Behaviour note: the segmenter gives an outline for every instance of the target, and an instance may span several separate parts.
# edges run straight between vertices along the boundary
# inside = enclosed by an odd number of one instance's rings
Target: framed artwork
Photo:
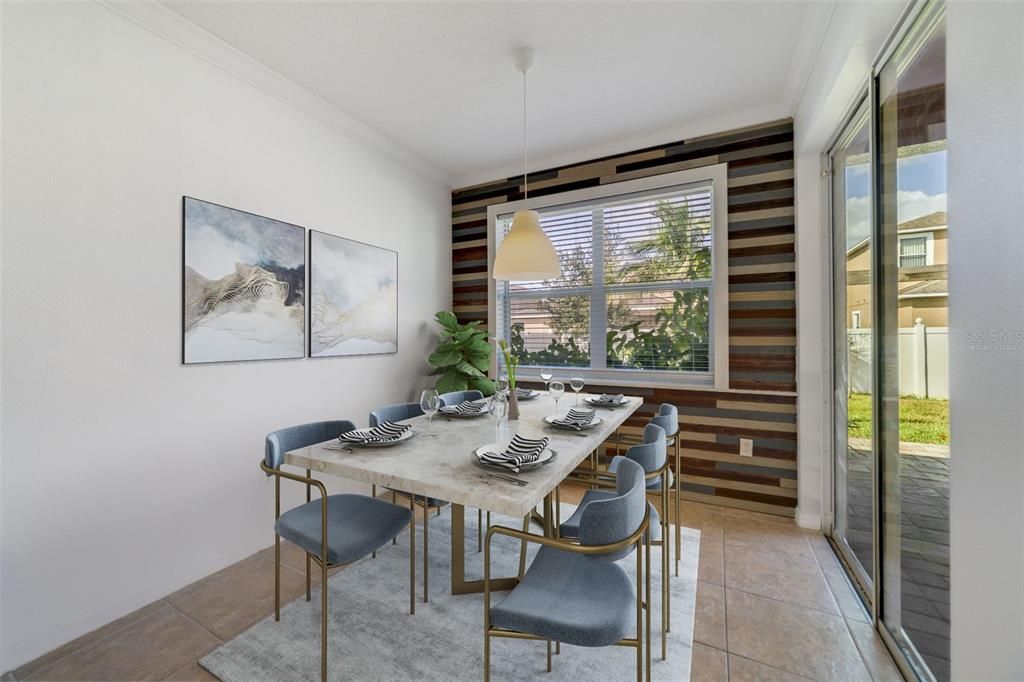
[[[397,352],[397,322],[398,314],[397,281],[398,277],[397,252],[325,233],[310,230],[310,357],[325,357],[390,353]]]
[[[183,364],[194,364],[235,361],[303,358],[305,350],[305,228],[189,197],[183,197]]]

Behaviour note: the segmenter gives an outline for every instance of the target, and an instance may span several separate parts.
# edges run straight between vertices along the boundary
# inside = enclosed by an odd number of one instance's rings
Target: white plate
[[[531,390],[527,396],[519,396],[518,399],[520,401],[527,401],[532,400],[536,398],[540,395],[540,392],[536,390]]]
[[[493,469],[510,473],[515,473],[510,469],[497,465],[491,464],[480,459],[480,454],[484,452],[500,452],[499,444],[494,443],[479,447],[473,452],[475,462],[482,466]],[[520,471],[532,469],[546,464],[555,458],[556,454],[554,450],[550,448],[546,448],[536,461],[521,465],[519,466]]]
[[[583,401],[588,404],[595,407],[615,408],[623,406],[629,402],[625,397],[620,403],[612,403],[600,402],[593,398],[587,398]]]
[[[470,419],[489,415],[487,408],[480,411],[473,413],[451,413],[440,411],[437,413],[447,418],[460,419]]]
[[[344,440],[336,440],[336,442],[342,445],[351,447],[372,448],[384,448],[393,446],[401,443],[413,437],[414,433],[413,429],[409,428],[398,438],[394,440],[383,442],[371,442],[363,443]],[[357,429],[356,432],[368,432],[370,429]]]
[[[553,423],[557,417],[549,416],[544,418],[545,422],[550,425],[564,430],[577,431],[577,429]],[[602,419],[596,415],[593,420],[587,425],[578,430],[582,431],[590,429],[602,423]]]

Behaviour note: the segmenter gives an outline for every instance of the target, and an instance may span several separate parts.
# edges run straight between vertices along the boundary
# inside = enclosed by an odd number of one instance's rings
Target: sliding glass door
[[[876,78],[878,117],[878,150],[879,316],[878,341],[884,370],[878,373],[881,423],[882,599],[882,626],[919,672],[945,681],[950,675],[948,356],[947,217],[946,165],[945,26],[943,6],[933,3],[924,9],[881,65]]]
[[[834,480],[832,537],[888,646],[907,675],[939,680],[950,679],[949,557],[948,284],[945,94],[945,5],[934,0],[916,5],[873,70],[869,89],[828,152],[833,234],[833,348]]]
[[[834,414],[835,488],[834,538],[862,593],[870,603],[873,593],[875,544],[874,463],[872,437],[873,351],[874,347],[872,293],[874,251],[871,214],[871,130],[868,104],[866,98],[857,108],[829,155],[833,231],[834,353]]]

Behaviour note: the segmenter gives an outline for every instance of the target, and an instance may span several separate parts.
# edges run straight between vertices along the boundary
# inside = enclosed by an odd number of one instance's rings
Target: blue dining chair
[[[679,420],[678,409],[675,405],[664,403],[659,406],[657,414],[651,418],[650,423],[657,424],[665,431],[666,439],[666,446],[674,448],[674,466],[669,472],[669,487],[673,489],[674,495],[675,541],[675,574],[678,578],[681,555],[681,510],[680,506],[681,494],[681,454],[679,433]]]
[[[392,489],[392,502],[396,501],[394,495],[398,494],[409,499],[411,503],[423,508],[423,600],[426,604],[429,600],[429,528],[428,523],[429,511],[434,510],[439,514],[442,507],[449,505],[448,501],[435,498]],[[399,422],[421,416],[425,413],[418,403],[401,403],[377,408],[369,413],[368,421],[371,428],[385,422]],[[376,497],[376,486],[372,486],[372,494]]]
[[[488,529],[484,565],[484,681],[490,680],[490,637],[543,640],[547,641],[547,670],[551,671],[551,643],[555,641],[586,647],[617,645],[636,647],[637,682],[643,678],[644,658],[650,680],[650,609],[644,609],[644,603],[650,604],[650,544],[646,539],[650,513],[645,494],[645,472],[639,464],[629,459],[619,465],[615,495],[604,499],[595,499],[581,505],[578,540],[543,536],[502,526]],[[498,605],[491,606],[490,581],[490,561],[491,541],[495,534],[542,545],[533,561],[514,589]],[[636,550],[637,569],[635,586],[624,568],[617,562],[629,556]]]
[[[655,423],[647,423],[643,433],[643,442],[629,448],[624,456],[617,456],[610,462],[607,473],[599,473],[596,478],[606,480],[616,478],[623,465],[634,462],[642,467],[646,481],[645,486],[647,494],[657,493],[661,495],[662,508],[667,509],[670,470],[668,465],[664,429]],[[662,613],[661,628],[662,660],[667,657],[667,633],[670,629],[671,600],[669,586],[668,526],[667,515],[659,515],[657,508],[648,501],[649,508],[651,544],[662,548]],[[616,491],[603,489],[591,489],[586,491],[575,512],[559,528],[560,536],[574,538],[579,537],[580,519],[587,504],[592,501],[608,499],[616,495]]]
[[[439,395],[441,406],[453,406],[468,400],[480,400],[484,397],[482,392],[478,390],[466,390],[462,391],[455,391]]]
[[[650,419],[648,423],[656,423],[665,430],[667,447],[672,447],[674,451],[674,465],[670,473],[670,485],[673,489],[674,496],[675,528],[675,575],[678,576],[681,557],[681,445],[679,433],[679,414],[677,406],[667,403],[659,405],[658,410]],[[617,455],[621,445],[634,444],[638,442],[636,436],[617,433],[605,442],[615,444]]]
[[[300,547],[306,554],[306,601],[311,599],[310,561],[314,561],[321,567],[321,679],[327,681],[328,569],[339,565],[351,563],[372,553],[408,526],[414,530],[413,511],[366,495],[346,494],[328,495],[323,482],[312,478],[309,468],[304,476],[281,470],[286,452],[333,440],[340,434],[356,429],[351,421],[340,420],[310,423],[281,429],[267,435],[261,469],[275,480],[275,621],[280,621],[280,543],[282,538]],[[292,480],[306,485],[306,503],[281,514],[281,479]],[[413,530],[410,545],[410,612],[415,613],[415,543]],[[311,487],[316,487],[320,493],[320,501],[311,501]]]

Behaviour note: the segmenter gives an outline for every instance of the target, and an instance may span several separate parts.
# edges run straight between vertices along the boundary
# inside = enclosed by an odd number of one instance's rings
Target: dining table
[[[530,516],[538,506],[543,504],[546,533],[551,534],[553,521],[552,507],[558,486],[643,404],[643,399],[627,395],[617,407],[595,407],[599,422],[582,430],[555,428],[544,419],[556,413],[556,404],[546,393],[529,400],[520,400],[518,420],[496,420],[485,411],[476,417],[455,417],[439,412],[431,418],[425,415],[403,421],[412,426],[413,437],[388,447],[367,448],[349,445],[341,449],[337,439],[286,452],[284,463],[313,471],[451,502],[451,594],[483,592],[483,580],[466,580],[465,563],[465,507],[469,507],[522,519]],[[480,464],[473,453],[482,446],[493,445],[500,449],[515,433],[528,438],[546,437],[555,456],[543,465],[504,474]],[[517,581],[516,576],[492,580],[492,589],[511,589]],[[567,396],[558,407],[557,415],[564,417],[574,399]],[[594,394],[580,393],[578,406],[585,407]],[[520,484],[507,479],[506,474],[520,480]]]

